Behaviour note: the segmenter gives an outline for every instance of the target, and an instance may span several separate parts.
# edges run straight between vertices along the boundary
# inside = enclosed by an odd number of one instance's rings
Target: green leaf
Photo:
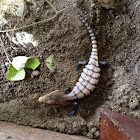
[[[53,70],[53,64],[52,66],[53,60],[53,55],[50,55],[46,60],[46,66],[50,69],[48,70]]]
[[[6,75],[6,78],[11,81],[16,81],[23,80],[25,77],[25,70],[24,69],[18,70],[17,70],[11,65]]]
[[[35,57],[32,57],[28,58],[28,59],[25,65],[25,68],[31,69],[35,70],[40,64],[39,60]]]

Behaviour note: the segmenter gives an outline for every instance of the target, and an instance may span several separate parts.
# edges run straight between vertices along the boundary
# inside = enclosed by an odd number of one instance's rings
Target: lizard
[[[71,113],[70,111],[70,115],[72,115],[75,113],[75,109],[77,105],[77,102],[74,101],[82,98],[90,94],[95,88],[98,83],[100,75],[100,72],[101,70],[99,65],[100,61],[98,61],[98,54],[96,41],[94,33],[90,26],[88,24],[82,16],[77,12],[76,13],[79,18],[83,23],[87,29],[89,33],[91,39],[92,45],[92,49],[91,54],[89,60],[84,62],[86,64],[85,67],[84,67],[80,77],[74,87],[72,91],[71,91],[67,94],[66,95],[64,91],[58,90],[58,89],[50,93],[43,96],[39,97],[38,101],[41,103],[44,103],[54,107],[59,107],[67,105],[70,101],[73,101],[74,108],[73,109]],[[100,62],[104,64],[106,62]],[[81,62],[80,65],[82,64]]]

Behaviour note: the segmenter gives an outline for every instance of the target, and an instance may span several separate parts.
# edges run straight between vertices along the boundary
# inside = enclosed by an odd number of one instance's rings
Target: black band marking
[[[99,56],[96,54],[90,54],[93,56]]]
[[[93,77],[93,76],[88,74],[83,71],[82,73],[91,78],[95,80],[98,80],[100,78],[98,77]]]
[[[81,93],[85,96],[87,95],[80,89],[78,85],[75,85],[80,93]]]
[[[95,64],[91,62],[87,65],[92,65],[96,67],[96,68],[100,68],[99,65],[95,65]]]
[[[87,88],[87,86],[82,83],[83,82],[78,81],[83,88],[89,90],[87,91],[91,92],[91,90]]]
[[[100,71],[95,71],[92,69],[88,69],[90,68],[85,67],[86,69],[94,73],[100,73]]]
[[[97,61],[99,60],[93,57],[90,57],[90,59],[93,59]]]
[[[99,53],[97,51],[93,51],[92,49],[92,52]]]
[[[74,90],[72,91],[77,98],[78,99],[79,99],[75,91]]]
[[[88,80],[84,79],[81,75],[80,78],[85,81],[89,84],[95,87],[98,85],[92,83]]]
[[[91,34],[90,33],[90,37],[94,39],[96,39],[95,35],[93,34],[95,33]]]

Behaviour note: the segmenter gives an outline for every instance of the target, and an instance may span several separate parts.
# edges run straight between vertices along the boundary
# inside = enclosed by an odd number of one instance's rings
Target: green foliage
[[[13,59],[13,60],[9,69],[6,75],[6,78],[11,81],[15,81],[22,80],[25,78],[25,73],[26,75],[24,68],[32,69],[35,70],[40,64],[39,60],[35,57],[34,57],[18,56],[14,58]]]
[[[25,69],[26,68],[30,69],[35,70],[40,64],[39,60],[35,57],[30,57],[27,61],[25,65]]]
[[[54,69],[52,63],[53,65],[53,55],[50,55],[46,60],[46,65],[49,69],[50,70],[52,71]]]
[[[17,70],[11,65],[6,75],[6,78],[11,81],[15,81],[22,80],[25,78],[25,70],[24,69],[18,70]]]

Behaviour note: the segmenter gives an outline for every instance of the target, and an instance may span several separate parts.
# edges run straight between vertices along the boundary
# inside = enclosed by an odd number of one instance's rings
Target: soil
[[[51,21],[24,29],[16,32],[20,33],[25,32],[33,35],[34,40],[38,42],[36,46],[31,43],[25,45],[12,43],[12,47],[10,47],[10,42],[8,37],[11,33],[1,33],[2,40],[6,48],[6,50],[11,60],[13,57],[22,55],[27,56],[35,56],[40,60],[41,64],[37,69],[40,73],[36,75],[32,70],[26,70],[26,76],[25,80],[13,82],[7,80],[5,76],[8,69],[9,64],[2,48],[1,47],[0,60],[0,120],[9,121],[25,125],[71,134],[85,135],[91,138],[97,138],[99,135],[99,108],[102,107],[108,108],[114,111],[133,115],[134,116],[140,118],[140,58],[140,37],[140,4],[139,0],[116,0],[113,7],[107,7],[96,0],[77,0],[73,1],[69,0],[49,0],[58,10],[65,8],[64,11]],[[46,94],[58,89],[65,91],[66,87],[73,87],[82,72],[82,67],[80,70],[76,70],[76,65],[78,61],[85,61],[90,57],[91,49],[91,42],[87,30],[74,13],[75,9],[79,11],[93,29],[95,33],[98,46],[99,56],[99,61],[106,61],[108,64],[108,68],[101,66],[102,71],[99,83],[97,87],[92,94],[80,100],[76,115],[72,116],[67,116],[68,112],[72,109],[72,105],[70,105],[56,109],[42,104],[37,101],[38,97]],[[43,0],[38,1],[34,0],[33,3],[28,0],[26,4],[28,11],[20,27],[51,17],[55,14],[46,2]],[[17,16],[6,13],[7,24],[1,24],[0,29],[2,30],[11,28],[15,26],[17,22]],[[52,72],[46,67],[45,60],[50,54],[54,54],[54,60],[53,64],[56,69]]]

